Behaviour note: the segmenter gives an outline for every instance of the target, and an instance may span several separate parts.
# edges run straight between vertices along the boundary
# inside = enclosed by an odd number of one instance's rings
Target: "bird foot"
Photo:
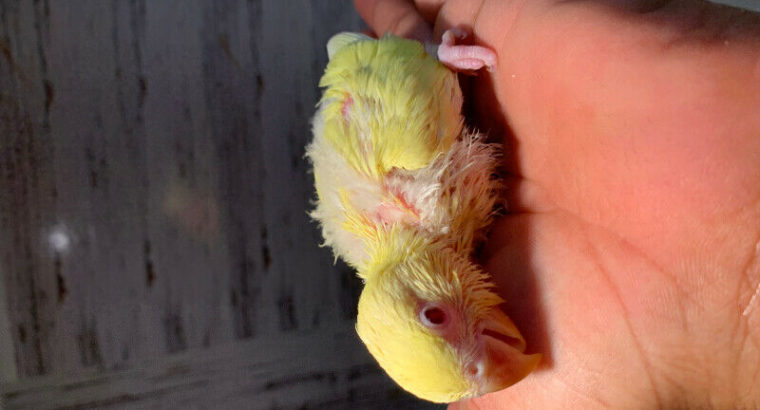
[[[456,41],[465,39],[469,34],[464,30],[459,28],[452,28],[443,33],[441,44],[437,47],[437,54],[438,60],[449,68],[455,71],[477,71],[484,67],[491,71],[496,64],[496,54],[491,50],[485,47],[470,45],[456,45]]]

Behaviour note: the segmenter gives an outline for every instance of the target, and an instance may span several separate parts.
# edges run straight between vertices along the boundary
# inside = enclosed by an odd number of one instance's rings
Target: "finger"
[[[354,0],[355,6],[362,19],[380,36],[386,33],[391,33],[398,36],[415,39],[422,42],[429,42],[432,37],[432,31],[430,26],[424,19],[411,2],[406,0]]]
[[[416,8],[422,17],[432,26],[435,22],[438,14],[445,1],[446,0],[414,0]]]
[[[551,212],[557,208],[548,192],[537,183],[519,176],[506,176],[502,179],[503,187],[501,193],[501,199],[506,213],[510,214],[515,213],[542,213]]]

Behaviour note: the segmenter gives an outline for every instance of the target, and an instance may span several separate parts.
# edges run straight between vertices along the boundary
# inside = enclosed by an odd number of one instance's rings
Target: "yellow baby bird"
[[[312,215],[320,223],[325,241],[336,254],[355,268],[365,284],[358,304],[357,333],[380,365],[401,387],[421,398],[435,402],[451,402],[500,390],[520,381],[536,367],[541,355],[524,355],[525,341],[510,319],[497,306],[503,301],[494,292],[488,276],[471,259],[471,254],[492,219],[498,181],[493,176],[497,159],[496,146],[484,142],[481,135],[465,127],[461,113],[462,95],[454,69],[474,70],[495,64],[495,54],[483,47],[454,45],[464,32],[448,30],[434,57],[418,42],[389,35],[377,40],[354,32],[334,35],[327,45],[330,60],[319,85],[325,89],[312,125],[314,137],[306,152],[312,164],[318,200]]]

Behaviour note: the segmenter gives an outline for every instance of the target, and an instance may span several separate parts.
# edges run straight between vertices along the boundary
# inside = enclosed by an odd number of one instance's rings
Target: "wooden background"
[[[353,332],[356,300],[361,284],[344,264],[334,265],[329,251],[318,247],[319,234],[305,213],[314,194],[303,147],[310,137],[309,120],[318,97],[317,82],[326,62],[325,42],[334,32],[362,27],[349,2],[257,0],[1,0],[0,9],[0,303],[0,395],[7,409],[131,409],[430,408],[398,389],[373,362]]]

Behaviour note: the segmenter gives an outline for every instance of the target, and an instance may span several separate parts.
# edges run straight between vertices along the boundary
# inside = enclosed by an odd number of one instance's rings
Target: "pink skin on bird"
[[[463,40],[467,38],[468,34],[465,30],[458,28],[453,28],[445,31],[442,37],[442,41],[433,54],[436,54],[439,61],[453,71],[473,72],[485,68],[490,71],[496,64],[496,56],[494,52],[486,47],[470,45],[456,45],[456,39]],[[408,204],[402,193],[395,192],[391,195],[398,200],[394,203],[384,203],[377,210],[374,216],[377,221],[383,223],[389,223],[393,221],[404,220],[410,224],[414,223],[413,216],[419,219],[419,213],[412,205]],[[349,94],[342,108],[342,113],[345,117],[353,104],[353,100]]]
[[[438,60],[449,68],[455,71],[476,71],[485,67],[490,71],[496,64],[496,54],[491,50],[485,47],[470,45],[471,46],[455,45],[457,39],[462,40],[467,37],[467,32],[458,28],[454,28],[445,31],[442,37],[442,41],[437,50],[437,56]]]

